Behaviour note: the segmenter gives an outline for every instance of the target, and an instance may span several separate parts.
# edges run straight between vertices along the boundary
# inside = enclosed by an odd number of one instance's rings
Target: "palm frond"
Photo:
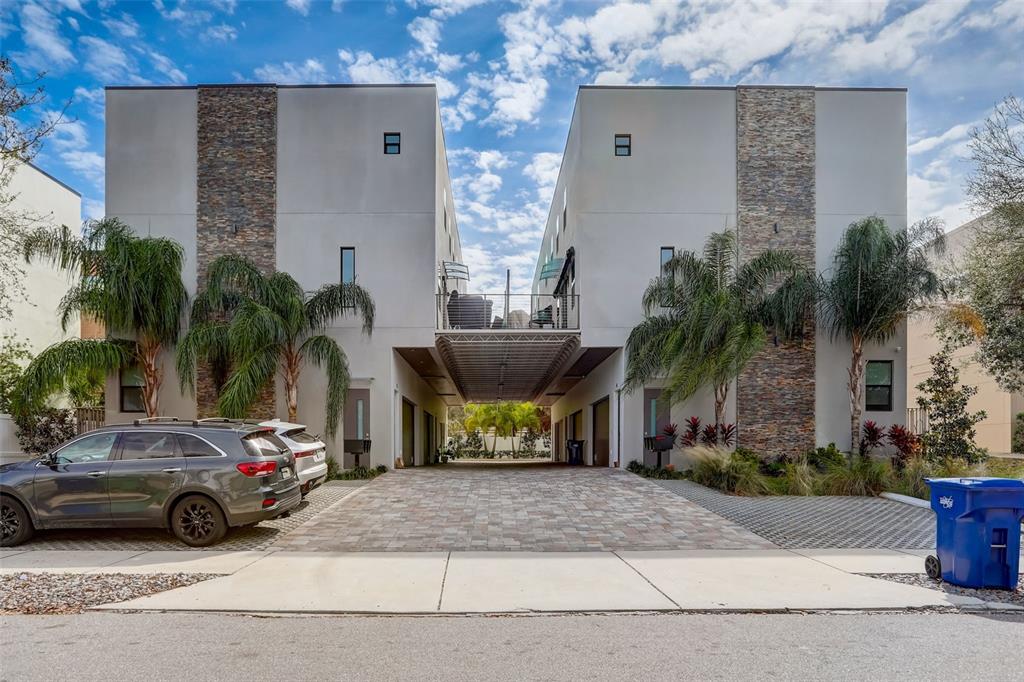
[[[199,362],[205,360],[215,365],[226,365],[230,363],[229,326],[225,321],[207,321],[193,325],[178,343],[176,354],[176,369],[182,391],[194,396],[196,368]]]
[[[26,368],[20,380],[18,392],[20,403],[24,405],[38,404],[51,395],[64,389],[69,378],[88,372],[111,372],[130,365],[138,357],[134,342],[111,340],[71,339],[50,346],[38,354]]]
[[[665,369],[664,352],[667,336],[675,329],[676,320],[668,315],[660,315],[646,318],[632,329],[626,343],[625,350],[627,361],[624,388],[629,394],[653,378]]]
[[[306,315],[310,322],[310,328],[314,330],[324,330],[337,317],[352,313],[357,314],[362,319],[364,332],[368,335],[372,334],[375,316],[375,305],[371,296],[367,290],[355,283],[325,285],[316,291],[306,303]]]
[[[252,299],[244,299],[236,309],[229,323],[229,344],[231,356],[238,358],[244,358],[251,354],[268,347],[280,348],[289,338],[282,319],[275,310]]]
[[[232,254],[217,257],[209,266],[204,290],[207,307],[216,310],[227,310],[230,302],[240,297],[256,299],[265,302],[272,298],[266,278],[256,265],[244,257]]]
[[[325,431],[331,439],[336,435],[339,421],[350,382],[350,375],[346,355],[340,346],[334,339],[324,335],[318,335],[307,338],[300,348],[300,353],[305,360],[325,369],[328,384],[325,407],[326,417]]]
[[[276,347],[271,346],[257,350],[240,361],[225,384],[218,399],[218,409],[221,415],[230,418],[243,418],[259,398],[265,387],[273,380],[280,353]]]

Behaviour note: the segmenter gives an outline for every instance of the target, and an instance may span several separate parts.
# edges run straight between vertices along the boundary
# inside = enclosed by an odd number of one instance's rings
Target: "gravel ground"
[[[880,578],[900,583],[928,588],[944,592],[953,595],[973,597],[986,601],[1012,604],[1024,606],[1024,579],[1020,580],[1016,589],[1012,591],[993,589],[980,589],[961,587],[939,580],[934,580],[922,574],[873,574],[867,577]]]
[[[60,614],[81,613],[91,606],[124,601],[188,585],[219,576],[212,574],[197,574],[175,573],[146,575],[128,574],[80,574],[25,573],[0,576],[0,614]]]

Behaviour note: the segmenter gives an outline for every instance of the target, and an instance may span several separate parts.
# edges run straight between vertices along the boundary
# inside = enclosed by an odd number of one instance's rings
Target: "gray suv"
[[[106,426],[73,439],[40,459],[0,466],[0,546],[14,546],[29,539],[35,529],[103,527],[168,527],[183,543],[203,548],[222,540],[229,527],[247,526],[285,514],[300,503],[301,497],[294,456],[271,428],[248,422],[225,420],[181,421],[168,418],[140,419],[131,424]]]

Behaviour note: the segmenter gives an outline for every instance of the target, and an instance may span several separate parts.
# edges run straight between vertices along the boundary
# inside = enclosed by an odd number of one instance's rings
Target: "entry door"
[[[644,389],[644,435],[653,437],[662,434],[664,429],[670,422],[670,410],[665,401],[661,400],[662,389]],[[649,466],[660,466],[661,462],[658,453],[644,449],[644,465]]]
[[[564,448],[564,443],[562,439],[562,421],[560,420],[554,424],[554,428],[553,457],[554,461],[564,461],[562,455]]]
[[[609,467],[610,453],[610,399],[606,397],[593,405],[593,460],[595,466]]]
[[[349,389],[344,407],[344,468],[349,469],[356,466],[369,464],[369,455],[364,452],[365,441],[370,439],[370,394],[369,389]]]
[[[402,402],[402,451],[401,455],[404,466],[415,466],[415,406],[403,397]]]
[[[434,437],[435,431],[434,424],[435,420],[432,414],[424,412],[423,445],[423,463],[428,464],[433,463],[434,449]]]

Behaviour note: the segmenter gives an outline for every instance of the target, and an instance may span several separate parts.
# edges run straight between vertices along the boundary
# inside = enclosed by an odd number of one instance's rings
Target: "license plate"
[[[321,452],[314,455],[313,460],[315,462],[320,463],[318,462],[323,462],[325,459],[325,453]]]
[[[291,477],[292,475],[292,470],[288,467],[283,467],[281,470],[281,476],[283,479],[287,479]]]

